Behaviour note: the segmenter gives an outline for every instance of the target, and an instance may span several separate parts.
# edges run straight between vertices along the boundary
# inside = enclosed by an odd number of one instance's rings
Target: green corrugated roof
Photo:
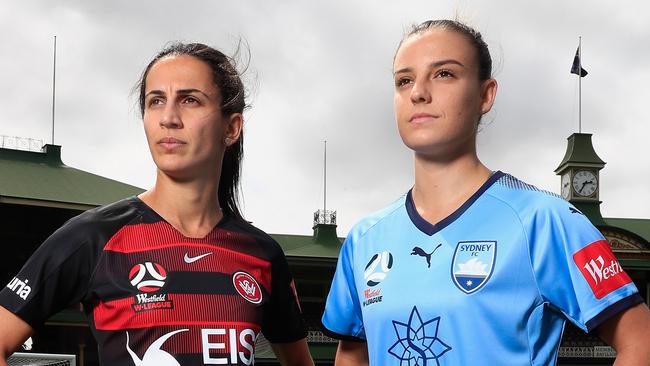
[[[650,242],[650,219],[644,219],[622,218],[603,218],[608,225],[621,228],[631,232],[643,238],[648,242]]]
[[[18,202],[23,201],[46,206],[67,205],[85,209],[110,203],[126,197],[142,193],[143,189],[67,166],[61,161],[60,155],[61,147],[54,145],[45,145],[45,152],[36,152],[5,149],[0,148],[0,200],[7,202]]]
[[[568,143],[566,152],[564,157],[559,165],[555,170],[556,173],[562,172],[567,165],[576,163],[584,166],[603,167],[605,163],[597,154],[594,149],[591,138],[592,134],[575,133],[568,137]]]
[[[280,245],[284,251],[286,256],[301,257],[337,258],[342,244],[342,239],[337,238],[324,242],[317,237],[312,236],[300,235],[274,234],[270,234]]]

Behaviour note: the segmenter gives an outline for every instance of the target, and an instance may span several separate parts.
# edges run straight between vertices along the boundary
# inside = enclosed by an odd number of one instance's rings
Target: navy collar
[[[420,216],[413,201],[412,194],[412,188],[408,191],[405,202],[405,206],[409,217],[413,224],[422,232],[430,236],[442,230],[457,219],[491,186],[505,174],[500,171],[496,171],[486,181],[464,204],[452,213],[434,225],[430,223]]]

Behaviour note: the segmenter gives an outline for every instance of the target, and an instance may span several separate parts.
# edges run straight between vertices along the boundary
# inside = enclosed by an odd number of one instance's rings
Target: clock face
[[[570,177],[569,173],[567,173],[562,176],[561,185],[561,195],[566,199],[568,199],[570,194],[571,184]]]
[[[598,183],[595,175],[592,171],[582,170],[576,173],[573,178],[572,183],[574,191],[579,195],[583,197],[588,197],[592,195],[596,191]]]

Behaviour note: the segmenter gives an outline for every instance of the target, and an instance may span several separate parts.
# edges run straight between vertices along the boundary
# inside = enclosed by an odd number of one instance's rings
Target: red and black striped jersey
[[[0,304],[37,329],[49,316],[76,302],[82,303],[99,348],[101,365],[201,365],[206,364],[253,365],[255,339],[261,331],[270,342],[291,342],[304,338],[306,333],[291,275],[281,248],[271,237],[244,221],[224,217],[205,238],[189,238],[184,236],[135,196],[113,204],[88,211],[70,220],[45,241],[16,276],[0,293]]]

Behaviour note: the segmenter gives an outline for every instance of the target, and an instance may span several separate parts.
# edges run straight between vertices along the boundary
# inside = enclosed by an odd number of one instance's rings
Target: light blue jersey
[[[322,321],[327,333],[339,338],[367,341],[371,365],[427,366],[438,365],[554,365],[566,318],[587,332],[611,316],[642,301],[633,283],[621,268],[604,238],[584,215],[563,199],[526,184],[507,174],[496,172],[462,207],[436,225],[431,225],[418,215],[409,193],[387,208],[364,219],[351,230],[341,251]]]

